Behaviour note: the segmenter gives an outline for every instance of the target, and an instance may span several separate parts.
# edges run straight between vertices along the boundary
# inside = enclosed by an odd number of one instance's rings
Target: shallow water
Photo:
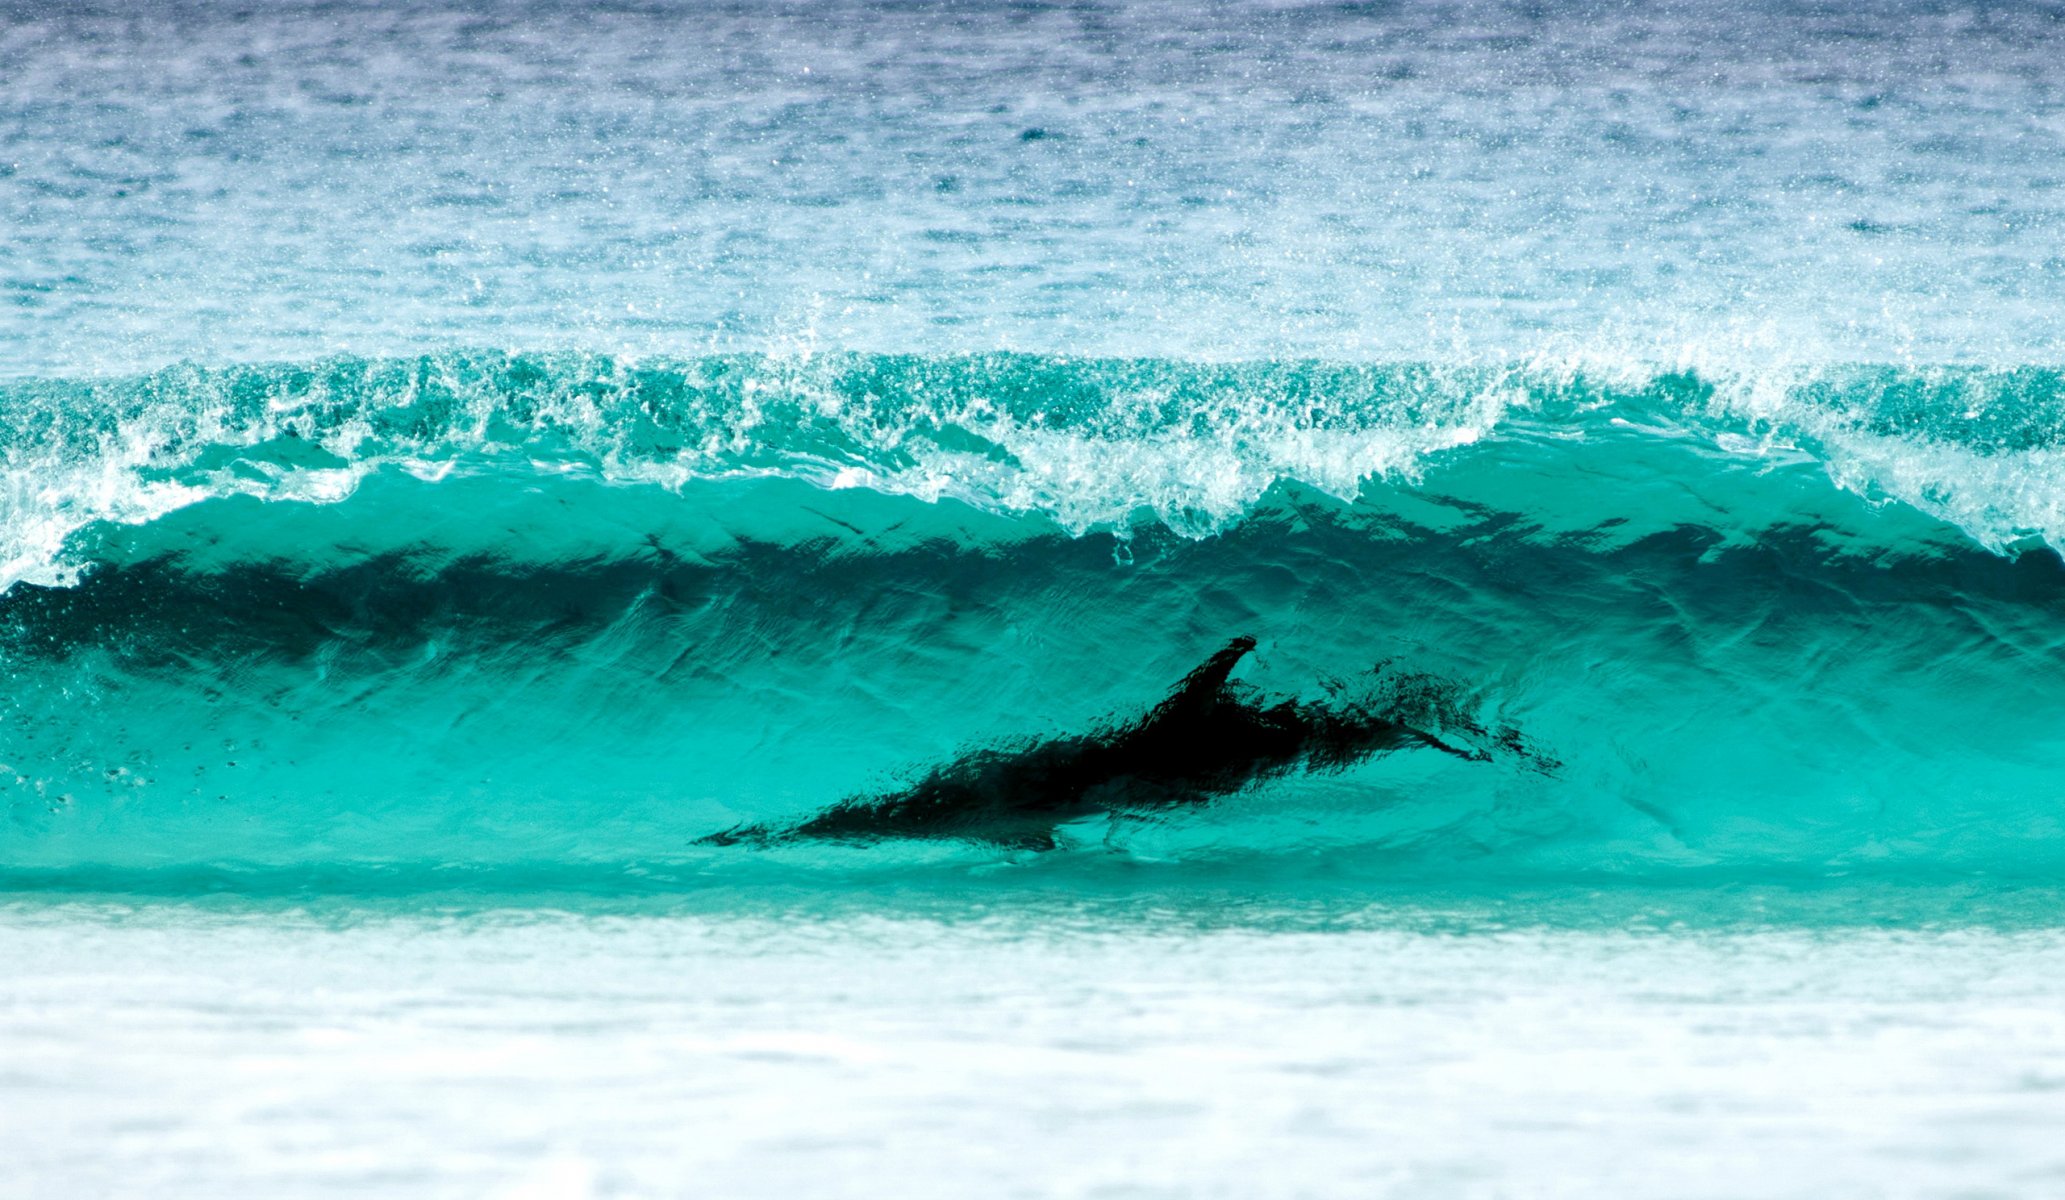
[[[87,903],[6,907],[0,925],[10,1121],[1,1141],[22,1194],[220,1195],[227,1181],[274,1196],[377,1189],[433,1195],[901,1194],[1383,1196],[2007,1196],[2046,1192],[2065,1171],[2052,1131],[2065,1116],[2065,945],[2052,929],[1821,932],[1783,928],[1642,932],[1527,926],[1456,934],[1362,914],[1326,930],[1279,920],[1199,924],[1199,912],[1106,914],[1053,903],[942,919],[936,912],[589,916],[565,912],[319,916],[305,912]]]

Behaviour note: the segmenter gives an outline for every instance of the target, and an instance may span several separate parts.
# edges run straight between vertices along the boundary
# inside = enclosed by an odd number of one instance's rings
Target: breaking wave
[[[2065,431],[2065,374],[2054,368],[1813,366],[1758,375],[1561,362],[1487,366],[1069,359],[1007,354],[924,358],[869,355],[727,356],[668,363],[579,355],[468,353],[395,360],[334,359],[306,365],[180,366],[141,377],[0,383],[0,442],[8,483],[0,502],[0,583],[65,581],[91,556],[74,538],[98,523],[141,523],[197,501],[235,496],[320,502],[340,500],[374,473],[570,475],[679,488],[696,481],[771,475],[1045,517],[1072,533],[1159,524],[1186,536],[1207,536],[1242,518],[1274,484],[1293,482],[1348,501],[1372,478],[1413,481],[1441,454],[1482,441],[1690,440],[1753,471],[1806,455],[1839,486],[1868,499],[1906,502],[1998,550],[2058,541],[2065,530],[2065,490],[2056,460]]]
[[[1206,803],[1154,814],[1074,810],[1034,870],[1122,860],[1181,869],[1311,861],[1332,872],[1650,876],[1686,872],[1954,871],[2031,877],[2065,864],[2060,808],[2065,506],[2065,376],[2053,368],[1823,366],[1752,376],[1677,366],[1072,360],[1018,355],[719,357],[670,362],[480,353],[1,383],[0,805],[16,884],[210,873],[274,881],[342,872],[528,871],[620,882],[863,866],[977,866],[1024,857],[977,841],[757,847],[706,844],[732,826],[792,823],[846,796],[885,794],[1005,746],[1066,739],[1148,706],[1230,635],[1258,636],[1244,682],[1302,705],[1386,669],[1439,680],[1456,727],[1520,730],[1558,769],[1433,754],[1385,755],[1322,772],[1268,770]]]

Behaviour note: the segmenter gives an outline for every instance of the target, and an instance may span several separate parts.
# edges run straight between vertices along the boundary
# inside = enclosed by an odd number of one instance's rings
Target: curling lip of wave
[[[787,358],[751,354],[636,363],[597,355],[457,352],[413,358],[216,367],[182,366],[122,379],[30,379],[0,383],[0,586],[71,583],[86,560],[76,539],[93,526],[145,523],[195,502],[230,496],[332,503],[376,472],[576,474],[676,488],[696,480],[770,474],[1048,517],[1072,534],[1158,523],[1184,536],[1207,536],[1242,518],[1273,485],[1290,480],[1345,499],[1375,476],[1411,483],[1447,451],[1494,440],[1691,439],[1724,459],[1756,465],[1809,454],[1838,485],[1874,500],[1898,500],[1951,523],[1995,551],[2065,543],[2065,371],[2049,368],[1826,366],[1754,373],[1538,363],[1504,365],[1075,359],[1004,353],[940,357],[842,354]]]

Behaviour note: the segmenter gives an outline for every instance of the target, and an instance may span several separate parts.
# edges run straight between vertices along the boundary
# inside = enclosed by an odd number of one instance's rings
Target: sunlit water
[[[0,1191],[10,1195],[2027,1196],[2063,1191],[2065,868],[2065,20],[2055,4],[710,4],[0,3]],[[966,836],[711,844],[738,825],[780,829],[968,759],[1122,728],[1235,636],[1255,637],[1229,696],[1341,712],[1382,688],[1453,747],[1299,764],[1147,812],[1071,807],[1046,840]]]
[[[13,904],[0,914],[8,1185],[12,1195],[241,1194],[1006,1196],[2029,1196],[2065,1183],[2065,942],[2055,930],[1435,930],[1361,922],[1330,930],[1214,924],[1207,910],[1108,919],[1057,908],[956,918],[893,912],[830,917],[367,914],[340,921],[294,912]]]

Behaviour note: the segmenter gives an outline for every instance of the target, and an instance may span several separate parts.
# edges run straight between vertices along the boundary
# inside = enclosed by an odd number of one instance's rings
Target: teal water
[[[0,0],[0,1114],[9,1195],[591,1195],[2017,1197],[2059,1191],[2065,627],[2065,15],[2054,2],[1317,3],[400,0]],[[1255,639],[1226,684],[1172,690],[1240,637]],[[937,820],[882,817],[916,795],[961,805]]]
[[[457,872],[487,888],[538,881],[631,891],[767,873],[965,867],[1023,858],[974,841],[739,849],[693,843],[732,824],[793,819],[991,745],[1068,734],[1147,707],[1228,636],[1260,639],[1241,678],[1263,692],[1319,698],[1387,664],[1453,682],[1463,720],[1518,729],[1555,767],[1406,754],[1268,780],[1186,812],[1113,812],[1067,824],[1066,852],[1025,867],[1097,875],[1115,858],[1169,872],[1310,869],[1391,878],[1953,875],[2048,880],[2064,845],[2050,785],[2065,760],[2053,708],[2065,575],[2056,558],[2055,370],[1841,365],[1760,380],[1563,365],[1085,360],[1025,356],[645,359],[457,353],[0,384],[12,427],[14,584],[2,602],[10,875],[21,886],[163,890],[338,878],[376,889]]]

